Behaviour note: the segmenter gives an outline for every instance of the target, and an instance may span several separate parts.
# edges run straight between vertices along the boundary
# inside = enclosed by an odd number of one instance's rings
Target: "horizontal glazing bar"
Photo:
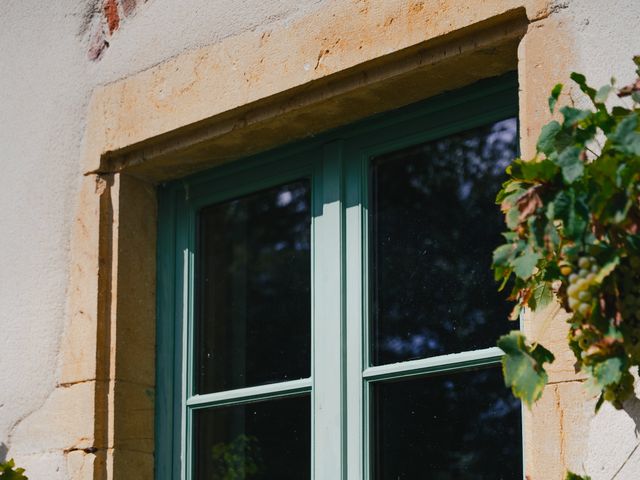
[[[311,391],[312,383],[311,378],[304,379],[257,386],[192,396],[186,401],[188,408],[202,408],[214,406],[233,404],[239,404],[286,396],[303,393]]]
[[[503,355],[503,351],[495,346],[490,348],[460,353],[444,355],[422,359],[370,367],[364,370],[363,374],[363,378],[370,381],[376,381],[394,378],[401,378],[415,376],[427,373],[432,373],[463,369],[476,366],[480,366],[494,364],[500,362]]]

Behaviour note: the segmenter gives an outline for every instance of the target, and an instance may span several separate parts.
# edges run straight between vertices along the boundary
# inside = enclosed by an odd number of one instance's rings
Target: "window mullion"
[[[314,237],[313,254],[313,376],[313,479],[345,479],[343,457],[344,445],[343,436],[345,415],[344,408],[344,365],[342,357],[344,344],[343,283],[342,255],[343,221],[342,155],[340,142],[334,142],[325,146],[319,174],[316,178],[314,193],[315,204],[313,226]]]
[[[362,162],[358,161],[358,152],[347,143],[345,151],[345,252],[346,294],[345,298],[346,316],[346,338],[348,343],[346,350],[346,377],[347,381],[346,404],[347,417],[346,428],[346,450],[347,478],[363,479],[363,383],[362,374],[364,363],[364,324],[363,295],[366,278],[363,262],[365,247],[363,233],[363,213],[365,208],[363,204],[363,179]]]

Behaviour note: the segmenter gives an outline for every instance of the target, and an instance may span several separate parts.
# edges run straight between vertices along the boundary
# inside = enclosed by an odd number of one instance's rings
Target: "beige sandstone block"
[[[115,151],[182,128],[193,126],[202,121],[310,84],[355,67],[384,58],[391,53],[436,44],[448,35],[459,38],[465,35],[464,31],[482,23],[490,24],[503,15],[516,15],[536,19],[549,14],[549,2],[542,0],[488,0],[479,8],[465,0],[428,0],[424,1],[335,1],[290,25],[264,32],[248,32],[195,51],[188,52],[150,69],[96,90],[92,99],[84,171],[98,171],[101,167],[101,155],[106,152]]]
[[[83,178],[78,204],[78,209],[73,226],[71,245],[71,253],[70,284],[67,303],[69,315],[65,326],[61,348],[61,367],[59,384],[67,384],[96,378],[96,351],[98,316],[99,280],[98,276],[101,266],[99,257],[101,210],[101,198],[107,193],[108,186],[98,177],[91,175]]]
[[[574,380],[585,377],[583,373],[576,371],[576,360],[575,356],[568,346],[568,336],[569,326],[567,320],[570,316],[556,301],[536,313],[526,312],[523,329],[529,342],[538,342],[551,351],[555,357],[555,361],[545,367],[549,375],[549,382],[553,383]]]
[[[122,479],[153,480],[154,464],[154,458],[152,454],[140,452],[133,450],[119,449],[113,452],[112,467],[113,475],[108,478]]]
[[[109,447],[152,454],[154,449],[154,411],[155,391],[152,387],[123,381],[116,381],[114,388],[114,402],[112,407],[115,411],[113,427],[113,444]]]
[[[525,469],[528,480],[540,480],[563,479],[568,467],[576,472],[580,473],[585,454],[584,441],[588,436],[590,419],[592,418],[596,397],[587,393],[581,381],[546,385],[542,398],[529,410],[525,410],[524,420],[525,434]]]
[[[518,50],[518,69],[520,89],[520,130],[521,140],[520,144],[522,157],[526,159],[532,158],[536,152],[535,146],[541,127],[552,119],[548,106],[548,97],[554,85],[558,83],[568,84],[569,75],[572,70],[572,64],[574,40],[562,20],[555,16],[551,16],[542,20],[530,24]],[[569,100],[568,92],[571,90],[567,87],[559,101],[558,107]]]

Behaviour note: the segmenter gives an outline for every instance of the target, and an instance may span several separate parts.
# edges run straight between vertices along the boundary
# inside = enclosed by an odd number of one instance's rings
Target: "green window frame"
[[[517,78],[514,72],[499,77],[485,80],[470,87],[437,97],[253,157],[229,163],[205,172],[159,186],[156,412],[155,470],[157,479],[192,479],[191,415],[195,409],[261,400],[307,392],[311,397],[311,479],[371,479],[370,438],[371,423],[369,415],[372,384],[384,380],[413,377],[500,363],[502,351],[495,347],[370,367],[367,324],[369,303],[367,250],[368,172],[369,160],[374,156],[432,140],[517,115]],[[311,179],[312,203],[312,254],[311,377],[195,396],[193,383],[194,280],[197,214],[202,207],[303,177]]]

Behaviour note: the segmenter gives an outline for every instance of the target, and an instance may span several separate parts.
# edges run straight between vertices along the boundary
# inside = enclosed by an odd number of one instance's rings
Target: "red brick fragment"
[[[118,8],[116,0],[106,0],[103,8],[110,35],[119,27],[120,18],[118,12]]]

